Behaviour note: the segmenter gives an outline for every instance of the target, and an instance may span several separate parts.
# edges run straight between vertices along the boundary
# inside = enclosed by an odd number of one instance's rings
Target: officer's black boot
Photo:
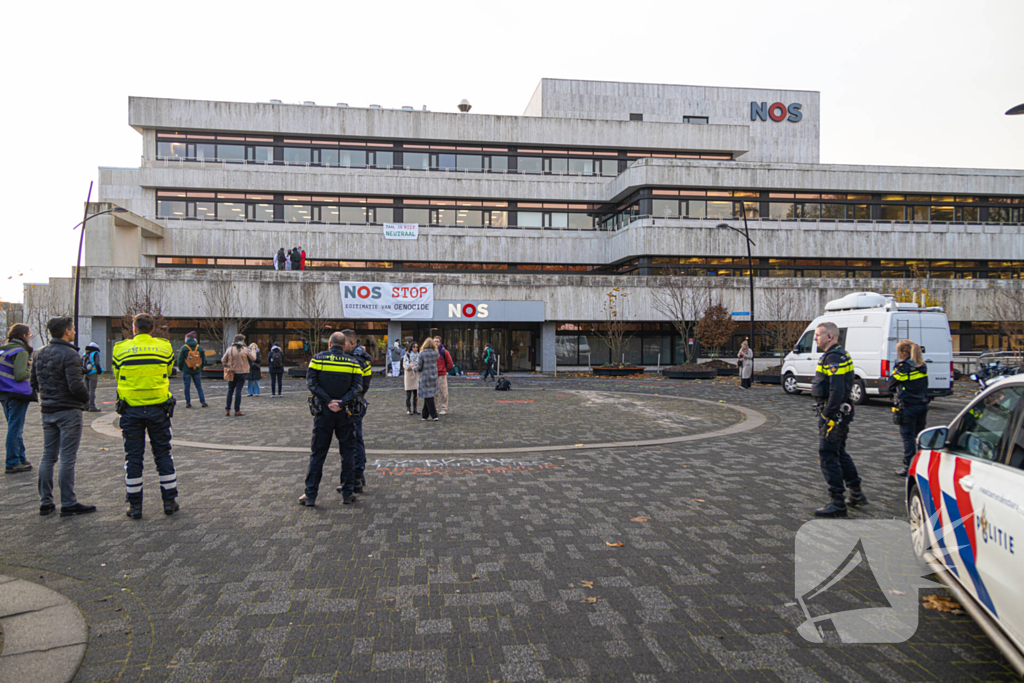
[[[172,499],[168,500],[164,500],[163,505],[164,513],[169,516],[177,512],[180,508],[179,504],[176,501],[176,499]]]
[[[132,519],[136,519],[137,520],[142,518],[142,500],[136,501],[129,501],[126,510],[126,516]]]
[[[360,474],[355,476],[354,487],[353,492],[357,494],[362,494],[364,489],[365,483],[365,478]]]
[[[853,507],[868,505],[869,503],[867,498],[860,486],[848,486],[848,496],[846,502],[848,506]]]
[[[832,518],[843,518],[847,517],[847,507],[842,493],[831,493],[831,503],[822,508],[815,511],[815,517]]]

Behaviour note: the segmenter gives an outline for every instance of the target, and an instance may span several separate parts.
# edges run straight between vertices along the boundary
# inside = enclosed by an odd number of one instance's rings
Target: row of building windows
[[[644,216],[669,219],[682,217],[721,220],[741,218],[745,211],[747,218],[826,220],[1016,223],[1024,222],[1024,199],[963,197],[944,205],[894,204],[890,201],[921,201],[922,197],[878,200],[869,195],[815,195],[829,198],[829,203],[789,203],[774,195],[753,201],[725,198],[759,193],[735,191],[689,190],[685,192],[702,194],[690,199],[667,199],[645,190],[616,210],[597,204],[423,199],[378,197],[300,196],[265,194],[162,190],[157,193],[156,217],[161,218],[333,223],[342,224],[379,224],[389,222],[404,222],[430,226],[555,228],[617,230]],[[855,203],[871,199],[872,204]]]
[[[993,223],[1024,223],[1024,197],[1000,197],[873,194],[773,192],[769,191],[643,188],[635,193],[611,213],[601,217],[602,228],[613,230],[621,229],[642,216],[665,219],[690,218],[706,218],[716,220],[747,219],[796,220],[893,221],[937,223],[948,222]]]
[[[646,257],[630,259],[616,264],[586,265],[580,264],[476,263],[398,261],[335,260],[310,257],[307,261],[307,269],[336,270],[396,270],[432,272],[465,271],[600,274],[612,274],[646,276],[739,277],[748,277],[750,270],[746,257]],[[796,259],[754,258],[752,262],[755,277],[855,278],[920,279],[1024,279],[1024,261],[908,260],[874,259]],[[272,269],[272,258],[161,256],[157,258],[157,267],[188,267],[192,266],[257,269]]]
[[[615,176],[636,160],[643,158],[673,158],[727,160],[732,158],[730,154],[717,152],[669,153],[658,151],[549,149],[525,147],[477,146],[424,144],[408,142],[307,139],[241,136],[234,134],[193,134],[157,132],[157,158],[161,160],[200,161],[330,167],[426,170],[590,176]]]

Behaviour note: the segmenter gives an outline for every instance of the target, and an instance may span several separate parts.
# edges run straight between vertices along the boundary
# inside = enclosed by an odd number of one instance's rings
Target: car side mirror
[[[937,427],[922,431],[918,436],[917,442],[918,450],[938,450],[945,447],[948,437],[948,427]]]

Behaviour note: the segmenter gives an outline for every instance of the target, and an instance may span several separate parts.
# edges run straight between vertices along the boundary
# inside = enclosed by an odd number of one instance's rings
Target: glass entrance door
[[[533,371],[533,357],[532,332],[528,330],[513,330],[510,334],[510,344],[508,348],[507,358],[509,359],[508,371],[529,372]]]

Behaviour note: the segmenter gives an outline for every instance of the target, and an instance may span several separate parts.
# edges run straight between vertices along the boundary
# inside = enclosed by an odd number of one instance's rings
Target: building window
[[[480,155],[464,154],[459,154],[456,158],[456,167],[458,171],[479,172],[483,171],[483,157]]]
[[[403,152],[403,164],[406,168],[418,170],[427,170],[429,167],[429,153],[421,153]]]
[[[158,158],[167,159],[184,159],[186,156],[186,144],[173,142],[158,142]]]
[[[643,121],[643,114],[641,113],[631,113],[630,116],[629,120],[632,121]]]
[[[283,156],[285,165],[308,165],[311,161],[311,150],[307,148],[299,148],[285,147],[283,151]]]
[[[244,145],[217,145],[217,157],[222,160],[241,162],[246,159],[245,149]]]
[[[543,227],[543,213],[539,212],[529,212],[519,211],[517,214],[517,223],[519,227],[532,228],[539,228]]]
[[[182,201],[162,201],[158,201],[157,212],[158,217],[173,218],[186,218],[186,202]]]
[[[684,116],[684,123],[697,124],[709,124],[709,119],[705,116]]]
[[[284,206],[284,220],[288,222],[307,222],[312,220],[312,206],[303,204],[290,204]]]
[[[539,157],[518,157],[518,170],[522,173],[543,173],[543,159]]]
[[[654,217],[663,218],[679,218],[679,202],[676,200],[654,199],[652,203],[652,213]]]

